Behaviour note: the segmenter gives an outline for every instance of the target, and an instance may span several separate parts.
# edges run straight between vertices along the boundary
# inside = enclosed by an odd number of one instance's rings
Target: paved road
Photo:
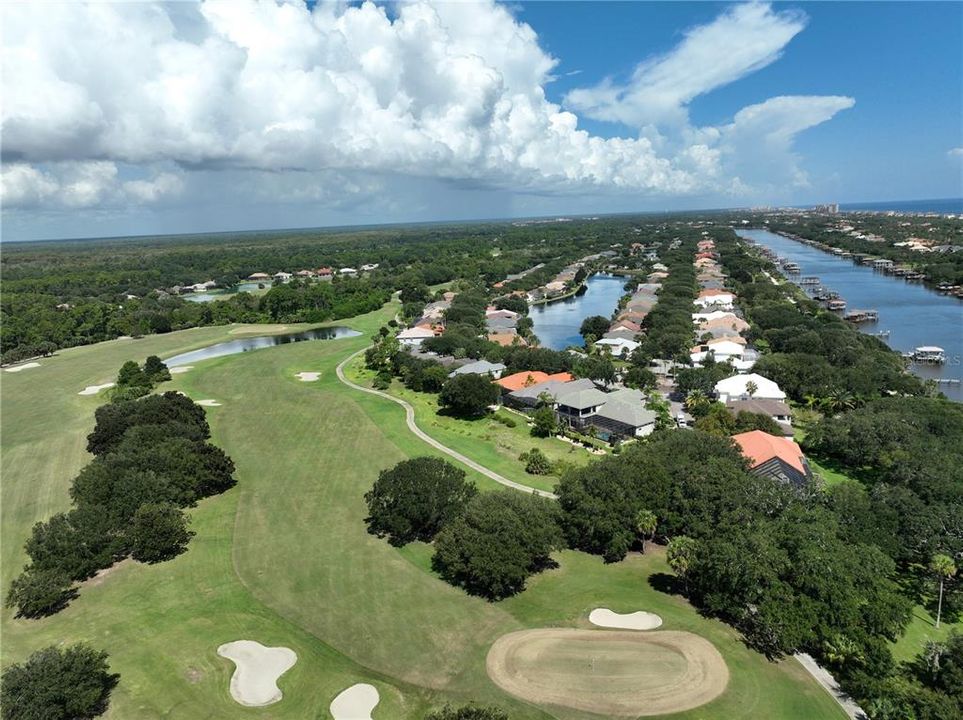
[[[809,655],[805,653],[797,653],[793,656],[835,700],[852,720],[867,720],[868,716],[841,688],[833,676],[823,668]]]
[[[415,413],[413,408],[408,402],[377,390],[364,387],[352,382],[345,377],[343,370],[345,365],[367,349],[367,347],[351,355],[340,362],[336,368],[336,373],[339,380],[346,385],[356,390],[383,397],[404,407],[406,415],[406,423],[411,432],[428,444],[474,470],[498,483],[511,488],[529,493],[534,493],[546,498],[557,499],[554,494],[512,481],[439,442],[420,429],[415,422]]]

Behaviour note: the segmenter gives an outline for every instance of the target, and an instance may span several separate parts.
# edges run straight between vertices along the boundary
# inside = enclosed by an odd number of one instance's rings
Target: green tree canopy
[[[469,502],[463,514],[448,525],[436,536],[433,566],[448,582],[463,587],[470,593],[497,600],[517,593],[524,589],[526,578],[550,565],[550,552],[562,547],[563,541],[557,522],[557,509],[552,501],[533,495],[526,495],[514,490],[480,494]]]
[[[366,520],[370,533],[380,536],[387,536],[392,545],[403,545],[414,540],[430,542],[441,529],[459,515],[476,492],[475,486],[465,481],[465,472],[442,459],[434,457],[421,457],[403,461],[391,468],[381,472],[372,489],[365,494],[369,514]]]
[[[96,651],[84,643],[63,648],[52,646],[34,653],[23,663],[11,665],[3,673],[0,683],[0,700],[3,720],[86,720],[102,715],[107,709],[111,692],[119,682],[119,675],[110,673],[107,653]]]
[[[441,406],[456,415],[466,417],[476,416],[485,413],[488,407],[497,403],[500,396],[499,387],[493,383],[489,377],[475,374],[461,374],[449,379],[444,385],[439,396],[439,402]]]

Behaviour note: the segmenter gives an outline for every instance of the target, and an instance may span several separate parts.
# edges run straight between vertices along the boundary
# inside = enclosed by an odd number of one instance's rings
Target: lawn
[[[472,598],[440,581],[430,570],[430,547],[418,543],[400,551],[365,533],[363,496],[380,470],[404,458],[432,452],[406,429],[403,409],[387,400],[353,391],[336,381],[335,364],[368,342],[362,338],[296,343],[204,362],[164,386],[224,403],[208,411],[214,438],[237,462],[237,487],[192,509],[195,537],[187,554],[154,567],[125,562],[86,587],[66,611],[42,621],[15,620],[6,608],[3,613],[3,663],[14,662],[49,642],[85,640],[110,652],[112,667],[122,675],[109,718],[324,718],[333,695],[354,682],[372,682],[383,697],[373,716],[381,720],[420,719],[429,705],[471,699],[498,703],[516,720],[589,717],[569,710],[549,713],[511,699],[487,678],[483,660],[492,642],[506,632],[540,626],[586,626],[587,611],[602,604],[618,611],[647,609],[665,617],[665,629],[688,629],[712,641],[725,657],[732,675],[728,690],[713,703],[672,718],[802,720],[844,717],[831,699],[791,660],[773,664],[745,647],[730,627],[701,617],[683,599],[652,587],[668,570],[658,551],[610,565],[578,552],[559,553],[559,567],[534,579],[525,593],[496,605]],[[3,375],[2,415],[4,588],[23,563],[21,545],[32,523],[68,506],[66,485],[88,458],[82,448],[101,398],[76,396],[85,385],[109,381],[124,360],[153,354],[169,355],[227,339],[229,328],[209,328],[63,351],[33,370]],[[232,665],[214,654],[219,643],[244,638],[294,648],[300,660],[280,681],[286,699],[268,709],[246,710],[235,704],[227,692]],[[369,335],[395,311],[392,307],[346,323]],[[293,376],[300,371],[321,371],[319,382],[301,383]],[[494,483],[469,473],[482,490],[495,489]]]
[[[941,641],[946,639],[951,632],[963,633],[963,621],[953,622],[946,622],[945,615],[938,629],[935,625],[935,617],[931,614],[922,605],[918,605],[913,608],[910,622],[903,636],[895,643],[890,645],[894,658],[898,662],[911,661],[921,652],[928,641]]]
[[[493,415],[516,422],[516,427],[509,427],[491,416],[468,420],[440,414],[436,394],[410,391],[397,378],[387,392],[407,401],[415,408],[416,420],[420,428],[442,443],[514,481],[544,490],[552,490],[559,480],[558,474],[539,476],[525,473],[525,463],[518,459],[521,454],[535,448],[541,450],[553,464],[561,462],[576,467],[585,465],[595,456],[583,447],[555,438],[532,437],[525,415],[502,408]],[[370,387],[374,376],[373,372],[364,368],[363,357],[359,356],[345,368],[346,376],[355,382]]]

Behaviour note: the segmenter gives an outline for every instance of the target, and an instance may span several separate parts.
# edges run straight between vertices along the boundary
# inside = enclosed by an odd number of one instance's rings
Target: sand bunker
[[[196,404],[201,406],[208,407],[218,407],[222,405],[220,402],[214,399],[204,399],[196,401]]]
[[[330,712],[334,720],[371,720],[371,714],[380,701],[378,690],[370,684],[356,684],[341,692],[332,702],[330,706]]]
[[[651,630],[662,626],[662,618],[656,614],[640,611],[622,614],[606,608],[597,608],[590,613],[589,620],[592,624],[602,627],[632,630]]]
[[[33,368],[42,366],[39,362],[29,362],[24,364],[8,368],[4,368],[6,372],[14,373]]]
[[[180,374],[185,373],[192,369],[195,366],[186,365],[188,366],[180,366],[168,369],[172,375],[175,374]]]
[[[646,633],[568,629],[537,629],[510,633],[498,639],[488,653],[486,665],[489,676],[503,690],[526,701],[543,705],[553,705],[605,715],[632,717],[669,714],[695,708],[711,701],[725,690],[729,676],[725,661],[713,645],[703,638],[687,632],[665,631]]]
[[[297,662],[297,654],[287,647],[266,647],[257,642],[248,640],[239,640],[219,646],[216,653],[234,662],[236,667],[230,682],[230,691],[233,698],[240,704],[251,707],[259,707],[276,703],[282,699],[282,693],[277,684],[277,680]]]
[[[78,395],[86,396],[98,394],[101,390],[109,388],[114,386],[116,384],[114,382],[110,382],[105,384],[99,385],[89,385],[83,390],[78,393]]]
[[[296,374],[297,378],[303,382],[311,382],[316,381],[319,379],[321,372],[300,372]]]

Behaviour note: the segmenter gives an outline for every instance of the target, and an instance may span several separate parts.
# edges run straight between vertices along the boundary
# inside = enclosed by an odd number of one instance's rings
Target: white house
[[[613,338],[603,338],[595,342],[595,346],[601,346],[609,349],[613,356],[622,357],[628,357],[635,349],[639,347],[640,343],[628,339],[612,337]]]
[[[280,271],[275,273],[273,277],[276,280],[282,282],[288,282],[293,276],[292,274],[284,271]]]
[[[692,318],[695,323],[700,324],[703,322],[708,322],[723,319],[727,319],[738,320],[738,318],[734,313],[723,310],[715,310],[708,312],[692,313]]]
[[[694,346],[690,352],[690,358],[694,364],[698,364],[704,361],[711,352],[716,362],[725,362],[729,360],[734,360],[741,359],[746,349],[743,344],[727,338],[720,338],[701,345]]]
[[[786,400],[786,395],[775,382],[755,373],[741,374],[730,377],[718,382],[715,386],[714,390],[723,404],[733,400],[763,399],[776,400]],[[755,391],[750,395],[747,388],[751,382],[755,385]]]
[[[368,264],[361,265],[361,270],[365,272],[373,271],[379,267],[379,263],[372,263]]]
[[[429,329],[421,327],[412,327],[398,333],[397,337],[401,345],[409,347],[419,347],[423,341],[434,336],[434,332]]]
[[[488,375],[498,380],[506,368],[505,364],[499,363],[492,363],[486,360],[479,360],[459,367],[449,374],[449,377],[466,374]]]
[[[699,297],[694,300],[694,304],[703,309],[711,307],[718,308],[724,310],[732,310],[735,297],[732,293],[718,290],[704,290]]]
[[[347,276],[355,276],[358,274],[358,270],[354,268],[348,267],[344,267],[338,271],[340,275]]]

